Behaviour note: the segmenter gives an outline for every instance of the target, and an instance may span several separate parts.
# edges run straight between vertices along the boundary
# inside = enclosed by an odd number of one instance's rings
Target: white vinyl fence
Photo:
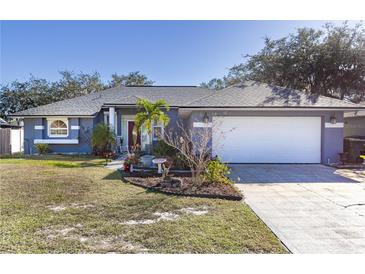
[[[24,131],[21,127],[21,129],[11,129],[11,153],[22,152],[24,151]]]
[[[24,133],[23,129],[0,128],[0,154],[11,154],[24,151]]]

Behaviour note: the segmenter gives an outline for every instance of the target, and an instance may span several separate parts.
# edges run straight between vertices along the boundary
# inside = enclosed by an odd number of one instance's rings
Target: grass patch
[[[54,156],[32,157],[28,159],[0,159],[0,252],[5,253],[106,253],[110,252],[125,253],[275,253],[285,253],[286,251],[275,236],[247,206],[240,202],[199,198],[183,198],[148,192],[143,189],[121,182],[119,174],[103,167],[105,160],[89,157]]]

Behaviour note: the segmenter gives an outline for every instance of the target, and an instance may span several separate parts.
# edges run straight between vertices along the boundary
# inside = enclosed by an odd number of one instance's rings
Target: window
[[[49,122],[48,120],[49,128],[49,136],[52,137],[67,137],[68,135],[68,127],[67,120],[50,120]]]
[[[154,141],[160,140],[161,138],[162,133],[163,135],[163,127],[162,123],[158,123],[160,124],[154,124],[153,129],[153,133],[152,131],[153,136],[152,137]]]

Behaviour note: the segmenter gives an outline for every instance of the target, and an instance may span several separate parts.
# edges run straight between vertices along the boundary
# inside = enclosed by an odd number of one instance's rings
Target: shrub
[[[24,158],[24,152],[14,152],[16,153],[12,153],[11,156],[14,158]]]
[[[35,145],[37,152],[41,155],[46,154],[49,150],[48,144],[37,144]]]
[[[172,159],[173,163],[172,164],[175,168],[180,169],[188,169],[189,167],[187,163],[186,158],[175,148],[169,145],[163,140],[159,140],[153,148],[153,152],[154,156],[159,157],[167,157],[171,159]]]
[[[112,147],[116,142],[116,140],[115,133],[111,130],[109,126],[103,123],[98,123],[100,124],[97,124],[93,131],[92,136],[92,145],[95,152],[99,154],[103,155],[107,152],[111,151]]]
[[[201,183],[201,176],[204,172],[210,160],[211,154],[211,134],[212,128],[208,127],[199,128],[198,130],[194,129],[186,128],[182,122],[178,122],[176,130],[171,130],[163,136],[165,142],[179,151],[188,165],[191,172],[192,180],[195,183]]]
[[[16,153],[8,154],[2,154],[0,155],[0,159],[12,159],[21,158],[25,158],[25,156],[23,152],[14,152]]]
[[[138,154],[131,153],[133,154],[129,154],[124,162],[126,164],[131,165],[129,164],[137,165],[139,164],[140,158]]]
[[[173,156],[178,152],[176,149],[169,145],[164,141],[162,140],[160,140],[154,145],[153,150],[153,154],[158,157],[164,157],[168,156],[172,157]]]
[[[228,183],[232,183],[232,181],[226,176],[230,174],[230,169],[228,166],[221,162],[219,158],[215,158],[215,159],[209,161],[207,167],[203,176],[205,181],[211,182]]]
[[[172,157],[174,162],[173,163],[174,167],[178,169],[188,170],[189,168],[188,162],[187,161],[185,157],[182,153],[178,152],[179,153],[176,153],[175,157]]]

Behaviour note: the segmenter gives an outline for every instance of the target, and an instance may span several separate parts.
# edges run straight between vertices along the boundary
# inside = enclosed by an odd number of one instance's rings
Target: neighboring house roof
[[[356,107],[356,104],[349,102],[320,95],[308,94],[306,92],[279,87],[266,84],[262,84],[251,81],[247,81],[242,84],[229,87],[215,93],[207,97],[202,98],[190,103],[190,106],[195,107],[249,107],[262,108],[271,107],[302,108],[351,108]]]
[[[98,113],[103,106],[117,105],[124,106],[134,106],[140,97],[151,101],[155,101],[159,99],[165,99],[170,106],[175,107],[240,107],[253,107],[258,108],[273,107],[314,108],[358,108],[356,104],[323,96],[310,95],[303,92],[249,81],[242,84],[217,91],[211,90],[204,88],[188,86],[171,86],[119,87],[110,89],[103,91],[34,108],[16,113],[10,116],[92,116]]]
[[[8,125],[8,124],[4,119],[0,118],[0,125]]]
[[[21,128],[21,126],[17,125],[15,125],[11,124],[4,120],[5,119],[0,118],[0,128]]]

